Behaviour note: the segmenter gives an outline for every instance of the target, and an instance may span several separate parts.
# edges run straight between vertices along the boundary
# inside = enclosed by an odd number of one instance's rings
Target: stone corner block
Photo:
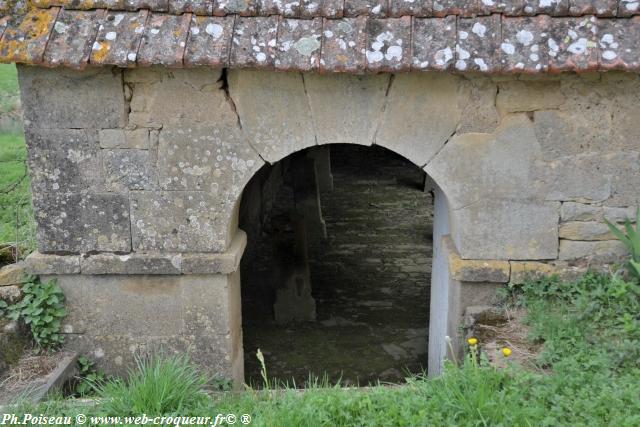
[[[121,127],[126,124],[126,106],[121,72],[115,72],[109,68],[92,68],[81,72],[59,68],[53,69],[39,67],[19,66],[18,71],[24,110],[25,124],[45,128],[75,129],[84,128],[92,128],[96,129]]]
[[[98,275],[113,274],[175,275],[181,274],[181,254],[135,253],[124,255],[119,255],[106,253],[87,256],[81,259],[81,270],[82,274]]]
[[[449,260],[449,271],[452,279],[462,282],[481,282],[504,283],[509,282],[510,274],[510,266],[508,261],[494,260],[470,260],[462,259],[454,247],[450,247]],[[453,246],[452,241],[449,245]]]
[[[23,262],[19,262],[17,263],[8,265],[0,269],[0,287],[16,285],[22,284],[26,272],[25,263]]]
[[[57,274],[80,274],[80,255],[64,255],[44,254],[37,252],[35,252],[28,256],[25,262],[26,266],[26,272],[30,274],[42,275]]]
[[[182,274],[229,274],[237,271],[239,266],[242,255],[246,247],[247,241],[246,233],[242,230],[238,230],[227,251],[223,253],[191,253],[183,254],[182,259]]]
[[[542,202],[531,200],[517,200],[499,199],[497,200],[481,200],[459,209],[452,209],[453,233],[452,237],[462,259],[543,260],[558,259],[558,230],[560,202]]]

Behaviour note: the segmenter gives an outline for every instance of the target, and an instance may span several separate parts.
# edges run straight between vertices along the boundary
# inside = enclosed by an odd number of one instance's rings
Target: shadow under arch
[[[321,151],[349,149],[362,152],[371,151],[380,153],[385,152],[397,161],[401,161],[405,168],[410,167],[425,180],[415,185],[414,190],[424,194],[422,190],[426,187],[435,197],[435,203],[432,209],[433,215],[433,255],[431,259],[430,295],[431,307],[424,301],[424,312],[419,314],[424,317],[430,316],[428,323],[431,330],[428,334],[429,373],[437,373],[445,351],[444,335],[446,331],[446,316],[442,316],[442,309],[446,306],[447,296],[442,294],[448,280],[447,262],[437,256],[442,252],[439,247],[443,236],[449,232],[449,223],[446,199],[435,183],[417,166],[394,151],[378,145],[371,146],[355,144],[327,144],[310,147],[291,153],[276,162],[266,164],[248,180],[234,210],[233,226],[242,228],[248,235],[248,243],[243,259],[242,279],[243,295],[242,304],[244,329],[249,311],[256,309],[247,304],[246,288],[251,279],[247,275],[246,264],[256,259],[260,250],[255,244],[255,237],[265,230],[254,229],[262,227],[265,220],[265,211],[273,211],[275,205],[282,202],[282,194],[279,201],[274,198],[272,193],[288,179],[282,167],[289,170],[294,162],[300,163],[301,158],[314,157],[309,155]],[[263,291],[262,300],[265,307],[273,307],[276,302],[272,287],[267,286]],[[313,161],[315,169],[325,169],[319,173],[326,173],[327,165],[320,164],[325,161],[316,155]],[[256,348],[246,348],[245,362],[249,367],[255,356],[252,352]],[[384,351],[401,354],[403,349],[388,345],[386,350],[379,348],[373,351]],[[309,170],[309,161],[306,168],[294,165],[303,180],[305,179],[305,169]],[[316,242],[323,237],[323,233],[316,230],[310,240]],[[273,169],[279,169],[278,173],[284,181],[279,183],[274,181]],[[293,188],[288,191],[311,192],[309,184],[303,188]],[[421,369],[427,366],[427,352],[420,355],[423,362]],[[259,198],[260,210],[246,208],[255,204]],[[334,322],[330,319],[318,319],[330,325]],[[307,211],[313,212],[314,206],[306,206]],[[320,215],[320,221],[315,221],[317,226],[322,227]],[[315,182],[316,187],[327,185]],[[295,264],[295,256],[288,259]],[[325,188],[317,194],[326,192]],[[256,179],[261,185],[255,185]],[[247,381],[252,376],[248,374]],[[290,194],[294,199],[296,195]],[[426,340],[426,336],[421,337]]]

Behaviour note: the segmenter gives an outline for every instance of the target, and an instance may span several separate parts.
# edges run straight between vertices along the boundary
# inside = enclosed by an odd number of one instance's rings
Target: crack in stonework
[[[231,94],[228,79],[228,68],[223,68],[221,74],[220,79],[217,81],[221,84],[220,89],[224,92],[226,101],[227,101],[232,111],[235,115],[237,119],[237,124],[241,132],[244,134],[244,131],[241,118],[239,113],[237,109],[237,106]],[[266,160],[252,143],[249,138],[243,138],[260,159],[267,164],[271,164],[272,163]]]
[[[421,169],[425,169],[430,162],[437,157],[440,153],[454,136],[457,134],[457,125],[456,128],[446,139],[442,145],[427,161],[422,167],[421,165]]]
[[[389,94],[391,90],[392,85],[395,79],[395,74],[390,74],[385,94],[385,99],[376,123],[376,129],[375,129],[372,141],[372,145],[377,145],[377,137],[381,124],[384,119],[384,115],[386,111],[388,103]]]
[[[307,104],[311,118],[314,136],[315,146],[319,145],[318,143],[318,139],[317,135],[318,135],[316,122],[315,119],[311,105],[311,101],[307,90],[306,83],[304,76],[304,73],[300,73],[303,85],[303,90],[305,94],[305,97],[307,101]]]

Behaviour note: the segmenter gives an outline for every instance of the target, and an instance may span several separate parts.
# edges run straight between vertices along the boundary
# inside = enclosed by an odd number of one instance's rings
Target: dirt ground
[[[24,353],[18,362],[0,375],[0,404],[9,404],[29,395],[29,393],[46,383],[47,377],[67,354],[63,352],[44,353],[38,354],[35,350],[31,349]]]

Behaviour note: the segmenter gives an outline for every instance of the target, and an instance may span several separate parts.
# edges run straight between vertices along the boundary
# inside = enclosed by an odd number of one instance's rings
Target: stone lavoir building
[[[58,279],[65,292],[70,313],[65,326],[66,346],[94,356],[112,372],[131,365],[135,352],[158,345],[177,351],[190,349],[193,360],[215,373],[243,382],[242,310],[239,267],[248,236],[239,226],[243,190],[265,164],[279,165],[299,150],[336,143],[386,147],[425,171],[435,195],[429,333],[429,372],[437,373],[446,354],[445,336],[457,337],[465,307],[487,303],[501,284],[520,281],[527,271],[557,272],[616,260],[625,253],[603,225],[602,218],[621,219],[638,207],[640,180],[640,48],[640,8],[637,0],[302,0],[292,2],[261,0],[4,0],[0,1],[0,61],[18,63],[39,249],[27,259],[31,272]],[[302,181],[300,211],[307,229],[297,241],[322,238],[315,191],[326,178],[331,148],[312,156],[297,173]]]

